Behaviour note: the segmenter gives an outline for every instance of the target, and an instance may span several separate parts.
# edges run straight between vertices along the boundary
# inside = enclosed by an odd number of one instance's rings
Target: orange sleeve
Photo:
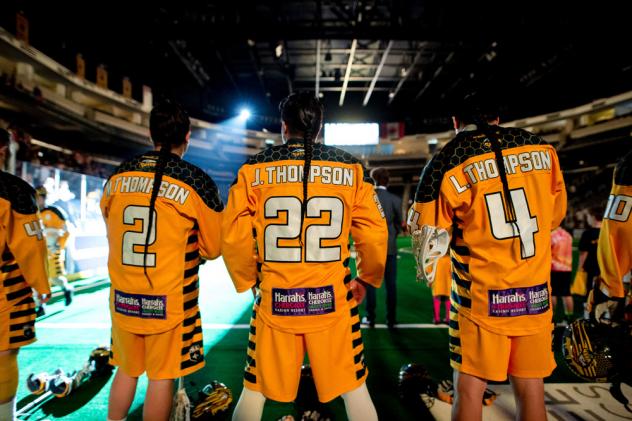
[[[380,286],[382,282],[387,253],[388,233],[383,211],[372,184],[366,181],[360,180],[359,186],[352,212],[351,233],[357,253],[356,265],[358,277],[364,281],[376,287]],[[358,173],[363,174],[364,169]]]
[[[7,212],[8,221],[6,221],[7,233],[7,244],[19,266],[25,281],[40,294],[50,294],[50,290],[47,273],[47,250],[40,219],[36,209],[35,200],[33,197],[33,212],[22,213],[12,208],[9,214]]]
[[[221,238],[222,216],[222,212],[209,208],[198,196],[197,198],[199,203],[198,208],[200,209],[197,221],[199,229],[198,234],[198,238],[200,250],[200,255],[205,259],[216,259],[221,253]],[[216,200],[221,203],[218,193]]]
[[[552,164],[553,164],[552,173],[552,192],[554,196],[554,203],[552,223],[551,229],[558,227],[565,218],[567,207],[567,197],[565,185],[562,173],[561,171],[558,157],[553,148],[551,148],[553,157]]]
[[[244,167],[239,172],[236,181],[230,190],[227,204],[222,221],[222,242],[221,251],[228,270],[237,292],[243,292],[255,286],[257,278],[257,261],[254,247],[253,228],[254,224],[255,200],[248,187],[248,182]]]

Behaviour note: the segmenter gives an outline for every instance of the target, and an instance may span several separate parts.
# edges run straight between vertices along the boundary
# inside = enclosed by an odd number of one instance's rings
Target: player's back
[[[554,149],[539,137],[520,129],[490,126],[493,136],[500,141],[500,150],[515,214],[513,223],[491,139],[479,129],[461,132],[434,157],[424,170],[416,196],[416,204],[409,218],[412,227],[432,221],[438,225],[452,229],[451,257],[453,271],[452,300],[458,311],[490,330],[505,334],[527,334],[537,330],[550,321],[549,286],[551,261],[550,233],[565,216],[566,196],[557,156]]]
[[[31,288],[27,280],[40,291],[48,292],[48,283],[45,271],[45,262],[46,251],[42,232],[37,213],[34,189],[23,180],[0,170],[0,312],[4,311],[12,306],[33,303]]]
[[[168,330],[181,321],[185,310],[197,305],[198,273],[200,258],[216,258],[219,254],[222,203],[215,184],[209,176],[200,169],[172,154],[168,156],[155,205],[147,255],[144,254],[149,222],[149,207],[156,165],[159,158],[159,152],[148,152],[122,164],[109,179],[105,186],[101,206],[107,229],[110,248],[108,266],[112,283],[111,294],[111,311],[113,319],[127,330],[139,333],[158,333]]]
[[[623,288],[624,277],[632,277],[632,250],[631,246],[632,232],[632,151],[626,154],[618,163],[614,171],[612,187],[607,204],[601,228],[597,253],[601,275],[605,285],[602,289],[611,297],[623,297],[625,292]]]
[[[349,312],[350,293],[346,286],[351,280],[349,267],[350,255],[349,236],[354,234],[354,227],[366,218],[366,227],[375,225],[375,246],[380,248],[378,255],[368,252],[365,264],[366,275],[372,283],[377,275],[381,279],[386,251],[386,228],[380,211],[379,202],[360,162],[350,154],[336,148],[316,143],[313,147],[305,218],[301,228],[303,193],[304,146],[302,140],[291,140],[286,144],[269,148],[250,159],[239,171],[236,189],[243,189],[243,200],[247,201],[247,209],[253,216],[253,233],[256,238],[258,280],[262,295],[261,316],[271,325],[286,331],[305,332],[325,329],[342,312]],[[371,233],[357,231],[354,241],[366,244]],[[230,190],[234,201],[242,197],[241,192]],[[229,203],[225,219],[231,217],[233,203]],[[225,258],[229,263],[232,258],[224,249]],[[376,276],[369,260],[374,260]],[[224,242],[231,242],[231,238],[224,238]],[[232,273],[234,280],[240,278]],[[237,290],[242,289],[237,281]]]

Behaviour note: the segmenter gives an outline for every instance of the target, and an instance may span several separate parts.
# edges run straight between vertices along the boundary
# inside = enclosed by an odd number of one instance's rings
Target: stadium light
[[[245,108],[241,109],[239,116],[241,120],[247,120],[251,117],[251,113],[249,109]]]

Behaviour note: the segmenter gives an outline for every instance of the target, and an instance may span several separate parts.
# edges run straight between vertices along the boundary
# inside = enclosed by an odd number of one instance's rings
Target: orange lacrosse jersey
[[[228,202],[224,215],[222,235],[222,254],[237,291],[242,292],[258,285],[261,295],[259,314],[268,325],[281,330],[294,333],[307,333],[326,329],[350,311],[348,283],[351,279],[349,264],[349,235],[354,239],[358,277],[370,284],[379,287],[382,280],[387,250],[388,233],[382,209],[369,178],[359,161],[351,155],[339,149],[317,143],[313,145],[313,151],[304,224],[301,231],[301,206],[303,199],[303,140],[289,140],[286,144],[269,148],[250,159],[239,171],[237,178],[230,190]]]
[[[46,266],[47,252],[37,208],[34,189],[21,179],[5,172],[0,171],[0,312],[8,312],[14,307],[27,305],[27,312],[32,315],[31,322],[35,319],[34,305],[31,287],[41,294],[50,294]]]
[[[632,268],[632,151],[619,162],[615,169],[612,189],[609,198],[600,232],[597,254],[602,280],[601,289],[604,294],[611,297],[623,297],[625,293],[623,286],[623,280],[625,276],[630,276]]]
[[[555,149],[538,137],[521,129],[493,126],[496,136],[500,140],[504,164],[517,219],[515,223],[509,223],[502,184],[490,140],[474,126],[467,126],[473,129],[461,132],[434,157],[423,170],[408,221],[411,232],[425,224],[451,230],[452,304],[458,312],[489,331],[510,336],[529,335],[551,324],[550,291],[551,247],[550,242],[551,230],[558,226],[566,213],[566,192]]]
[[[148,278],[144,273],[143,253],[148,229],[149,207],[155,168],[160,153],[152,150],[120,165],[105,185],[100,207],[107,226],[109,246],[108,268],[112,284],[110,292],[110,306],[113,323],[132,333],[149,334],[165,332],[183,321],[184,311],[197,306],[198,294],[198,270],[200,258],[213,259],[219,256],[222,202],[215,184],[211,178],[199,168],[171,153],[166,164],[153,215],[154,220],[146,260]]]
[[[46,235],[52,234],[56,240],[58,247],[63,250],[70,233],[69,234],[67,223],[68,218],[65,212],[60,208],[53,206],[49,206],[40,211],[40,215]]]

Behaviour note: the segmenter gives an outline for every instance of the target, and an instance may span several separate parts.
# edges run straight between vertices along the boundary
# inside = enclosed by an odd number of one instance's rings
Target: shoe
[[[433,319],[433,324],[436,325],[440,324],[440,320],[438,319]]]
[[[387,322],[387,327],[389,330],[393,330],[396,329],[396,322]]]
[[[36,313],[36,317],[41,317],[45,315],[46,313],[43,305],[41,305],[35,309]]]
[[[362,326],[363,325],[366,325],[370,327],[370,328],[374,328],[375,326],[375,321],[371,320],[370,321],[367,317],[363,317],[361,321]]]
[[[73,298],[73,291],[70,289],[66,290],[64,290],[65,304],[65,306],[69,306],[72,302]]]
[[[441,323],[449,326],[449,319],[444,319]]]

